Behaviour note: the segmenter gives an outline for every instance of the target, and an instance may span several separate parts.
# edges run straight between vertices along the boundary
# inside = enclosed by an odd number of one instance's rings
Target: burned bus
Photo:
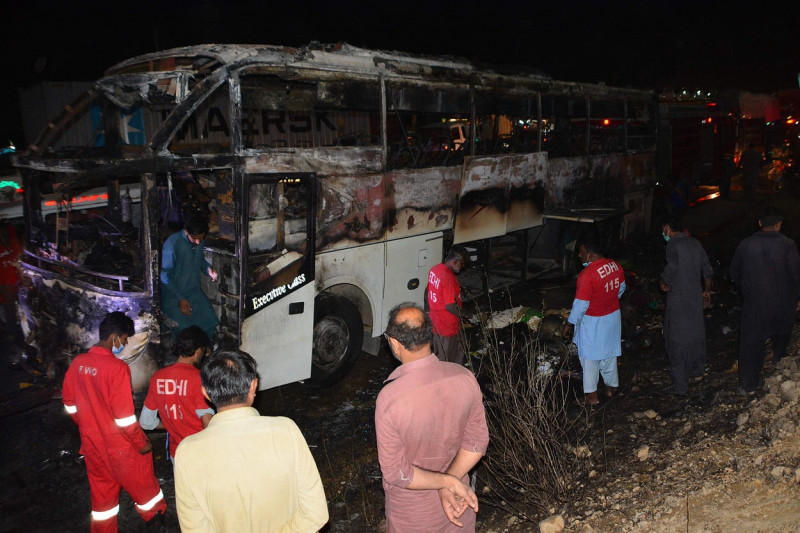
[[[422,302],[428,270],[442,260],[443,248],[454,243],[484,242],[508,235],[523,235],[551,254],[564,243],[567,223],[599,222],[615,215],[628,226],[647,223],[654,179],[655,99],[651,92],[558,81],[538,72],[484,68],[464,60],[314,43],[302,48],[247,45],[201,45],[147,54],[115,65],[87,91],[48,123],[40,137],[15,158],[24,188],[25,251],[21,259],[20,316],[30,351],[49,361],[54,374],[95,341],[97,323],[107,311],[122,310],[134,318],[139,336],[122,355],[131,366],[135,391],[145,390],[150,373],[164,361],[169,322],[160,309],[159,281],[162,243],[193,212],[203,212],[211,221],[205,244],[206,257],[221,276],[203,287],[220,319],[216,343],[249,351],[259,363],[262,389],[311,377],[320,384],[336,382],[348,372],[360,352],[377,353],[389,308],[402,301]]]

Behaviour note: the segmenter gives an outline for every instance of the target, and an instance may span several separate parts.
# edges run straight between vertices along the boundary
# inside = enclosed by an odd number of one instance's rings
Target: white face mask
[[[123,351],[124,347],[124,345],[122,345],[120,340],[118,336],[117,341],[121,343],[118,347],[116,341],[112,346],[112,352],[114,355],[118,355]]]

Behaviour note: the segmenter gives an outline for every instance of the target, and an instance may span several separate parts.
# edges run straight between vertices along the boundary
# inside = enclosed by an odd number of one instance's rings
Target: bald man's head
[[[424,312],[419,308],[415,306],[410,307],[399,308],[396,319],[398,323],[406,324],[410,327],[421,327],[425,320],[426,316]]]
[[[416,352],[430,345],[433,329],[429,317],[417,306],[411,303],[403,303],[395,307],[390,311],[388,324],[385,333],[389,337],[396,339],[407,351]]]

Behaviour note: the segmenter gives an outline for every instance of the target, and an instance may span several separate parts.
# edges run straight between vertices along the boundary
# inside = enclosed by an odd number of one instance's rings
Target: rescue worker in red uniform
[[[181,331],[178,335],[174,353],[177,357],[177,362],[156,372],[151,378],[147,394],[139,421],[142,428],[148,430],[163,428],[167,429],[169,458],[173,463],[178,444],[186,437],[202,430],[208,425],[214,413],[203,395],[199,366],[205,356],[209,343],[209,338],[200,326],[193,325]]]
[[[428,314],[433,325],[433,337],[432,348],[439,360],[463,364],[466,356],[460,346],[459,340],[461,300],[460,287],[457,276],[469,262],[469,255],[465,247],[459,246],[453,246],[448,253],[444,262],[433,267],[429,272],[429,277],[425,293],[425,310]]]
[[[597,389],[601,375],[605,384],[604,395],[610,398],[614,395],[619,385],[617,358],[621,356],[621,313],[619,300],[626,288],[624,269],[615,261],[605,258],[597,241],[587,241],[579,246],[578,256],[584,267],[576,280],[576,291],[571,312],[561,334],[566,339],[574,337],[573,341],[576,346],[583,373],[583,387],[586,405],[593,406],[600,404]]]
[[[16,227],[10,222],[5,220],[0,220],[0,304],[4,314],[3,319],[10,330],[15,329],[17,321],[15,304],[17,300],[17,294],[19,282],[19,258],[23,250],[22,244],[17,235]]]
[[[121,487],[126,490],[135,503],[136,509],[146,522],[166,512],[167,505],[154,471],[151,451],[153,446],[137,422],[133,401],[130,370],[127,364],[115,357],[127,343],[128,337],[134,334],[133,321],[122,312],[111,312],[104,318],[99,327],[99,341],[86,353],[81,354],[74,359],[65,375],[62,392],[63,402],[67,411],[78,425],[81,438],[80,453],[84,456],[91,493],[92,514],[91,529],[93,533],[117,532],[118,528],[119,497]]]

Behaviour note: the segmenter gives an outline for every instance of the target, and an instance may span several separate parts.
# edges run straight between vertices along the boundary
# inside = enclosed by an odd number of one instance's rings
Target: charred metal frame
[[[623,192],[648,187],[651,153],[638,154],[631,150],[629,135],[629,101],[656,104],[651,92],[558,81],[536,72],[506,72],[479,68],[461,59],[411,56],[403,53],[363,50],[347,45],[311,45],[304,48],[222,45],[188,47],[145,55],[116,65],[92,89],[51,123],[16,163],[27,180],[33,180],[37,171],[67,174],[70,186],[102,177],[140,176],[142,187],[142,225],[149,236],[140,243],[144,259],[159,265],[158,221],[153,219],[157,175],[184,170],[225,168],[233,172],[233,197],[242,199],[248,175],[288,172],[316,173],[318,203],[341,200],[342,216],[327,225],[317,224],[317,252],[337,252],[353,246],[370,245],[429,232],[445,232],[447,241],[468,242],[471,236],[489,240],[506,234],[515,201],[525,206],[530,220],[513,231],[523,231],[525,246],[523,276],[527,276],[528,229],[542,224],[543,205],[570,209],[589,195],[581,189],[590,181],[602,182],[599,190],[611,190],[610,199],[618,203]],[[380,107],[379,144],[367,147],[245,148],[241,73],[267,73],[292,81],[362,82],[377,85]],[[469,115],[469,157],[458,167],[438,167],[389,169],[389,125],[395,104],[389,101],[393,83],[444,92],[452,90],[469,98],[461,116]],[[173,106],[139,154],[116,141],[118,113],[103,113],[108,143],[102,156],[92,158],[78,149],[70,156],[53,149],[61,130],[96,99],[111,103],[127,103],[132,96],[156,99],[164,97],[153,84],[175,79],[177,84]],[[538,151],[489,155],[477,152],[478,90],[499,90],[499,97],[513,95],[537,121],[536,146]],[[230,145],[226,153],[178,154],[169,150],[177,134],[212,94],[227,83]],[[585,100],[585,138],[582,155],[548,160],[543,147],[543,96]],[[592,154],[592,99],[621,101],[623,112],[623,151],[612,154]],[[240,324],[245,305],[240,296],[244,289],[246,232],[239,217],[235,222],[239,295],[220,290],[220,296],[236,301]],[[158,268],[144,268],[146,292],[152,295],[152,313],[159,313]],[[25,220],[32,224],[40,199],[33,193],[25,203]],[[365,324],[379,325],[379,319],[360,308]],[[641,176],[630,176],[624,167],[642,167]],[[354,192],[343,201],[336,195],[341,189]],[[440,98],[436,112],[447,114]],[[551,177],[549,164],[561,173]],[[573,181],[555,183],[567,174]],[[111,189],[111,204],[118,201]],[[493,223],[492,231],[480,233]],[[47,276],[61,277],[56,271]]]

